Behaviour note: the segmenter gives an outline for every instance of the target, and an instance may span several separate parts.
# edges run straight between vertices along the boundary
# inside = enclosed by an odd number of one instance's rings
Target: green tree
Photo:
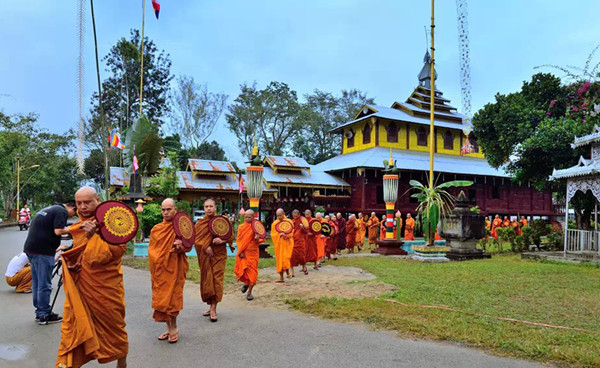
[[[311,164],[316,164],[332,157],[340,152],[341,138],[340,134],[329,134],[328,132],[337,126],[352,120],[361,107],[367,104],[374,104],[374,100],[364,93],[354,89],[349,91],[343,90],[340,97],[335,97],[330,93],[317,90],[304,96],[305,101],[302,105],[302,110],[299,117],[303,127],[301,131],[294,140],[293,150],[294,154],[304,158]]]
[[[292,90],[287,84],[280,82],[271,82],[265,89],[257,90],[256,83],[251,86],[245,84],[241,85],[241,91],[239,95],[229,107],[226,116],[228,127],[237,137],[240,148],[245,156],[250,156],[253,145],[253,137],[256,135],[262,153],[270,155],[284,155],[290,151],[293,137],[298,134],[302,126],[299,116],[301,108],[296,91]]]
[[[148,120],[145,116],[141,116],[128,132],[127,136],[125,153],[130,167],[133,162],[133,154],[135,149],[136,156],[138,160],[139,169],[141,174],[148,177],[154,174],[158,171],[161,159],[162,146],[163,142],[158,135],[158,129],[152,124]]]
[[[8,116],[0,112],[0,197],[7,216],[14,207],[17,194],[16,187],[17,183],[16,158],[19,157],[21,168],[27,168],[39,164],[38,168],[21,171],[20,190],[21,203],[28,203],[37,207],[63,201],[73,196],[83,177],[77,171],[77,162],[72,153],[74,149],[73,141],[75,137],[72,131],[61,134],[53,134],[39,128],[36,123],[38,117],[34,114]]]
[[[195,149],[184,150],[188,158],[196,158],[208,160],[227,161],[226,153],[225,152],[218,142],[213,140],[212,142],[204,142]]]
[[[189,149],[196,149],[207,140],[210,135],[214,132],[218,121],[226,105],[227,95],[220,93],[215,93],[209,92],[207,86],[197,84],[191,76],[182,76],[177,79],[177,87],[171,98],[171,103],[173,107],[172,118],[170,128],[182,134],[184,146]]]
[[[181,170],[185,170],[187,165],[188,153],[183,147],[181,143],[181,136],[177,133],[167,136],[163,138],[163,148],[164,152],[168,157],[171,153],[176,161],[171,163]]]
[[[177,158],[171,153],[168,158],[171,160],[172,165],[168,165],[164,167],[156,174],[147,180],[146,194],[152,197],[171,198],[176,198],[179,194],[179,179],[176,173],[177,170],[173,163]]]

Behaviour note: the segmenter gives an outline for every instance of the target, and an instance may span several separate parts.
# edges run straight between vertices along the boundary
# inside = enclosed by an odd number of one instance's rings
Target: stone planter
[[[412,248],[414,251],[412,258],[418,261],[430,263],[439,263],[448,262],[449,260],[446,256],[447,252],[449,252],[451,248],[444,246],[413,246]]]
[[[457,199],[455,207],[450,214],[441,220],[440,235],[446,239],[446,244],[450,249],[447,254],[448,259],[460,261],[465,260],[476,259],[491,258],[491,255],[485,253],[485,251],[477,248],[478,239],[485,237],[485,216],[476,213],[470,210],[468,206],[468,201],[463,191],[461,191]]]

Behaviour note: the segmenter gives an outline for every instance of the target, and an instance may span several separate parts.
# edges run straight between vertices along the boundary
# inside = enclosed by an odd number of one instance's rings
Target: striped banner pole
[[[394,207],[395,203],[391,202],[391,203],[387,202],[389,203],[386,203],[386,240],[392,240],[393,238],[393,221],[394,221],[393,217]]]

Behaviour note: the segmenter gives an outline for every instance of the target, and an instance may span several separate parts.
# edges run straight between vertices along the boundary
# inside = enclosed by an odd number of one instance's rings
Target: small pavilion
[[[559,170],[554,169],[551,179],[556,180],[566,180],[567,187],[566,192],[565,225],[564,254],[565,258],[569,254],[574,255],[598,257],[600,254],[599,241],[600,243],[600,234],[598,231],[597,204],[600,199],[600,128],[596,126],[591,134],[575,138],[574,143],[570,147],[575,148],[591,145],[591,159],[585,159],[582,155],[577,165],[570,168]],[[590,231],[582,230],[568,229],[568,225],[569,203],[578,191],[584,193],[591,191],[596,200],[594,215],[595,229]]]

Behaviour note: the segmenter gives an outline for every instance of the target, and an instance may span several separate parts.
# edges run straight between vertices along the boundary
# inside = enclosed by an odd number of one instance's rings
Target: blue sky
[[[390,105],[397,100],[405,100],[415,87],[425,48],[424,26],[430,24],[430,1],[364,1],[348,0],[256,1],[161,0],[161,18],[157,21],[152,13],[151,0],[146,0],[146,34],[171,55],[173,73],[191,75],[199,82],[208,84],[209,90],[228,94],[230,103],[238,94],[240,83],[256,81],[261,88],[271,81],[286,82],[301,95],[316,89],[337,93],[344,89],[358,88],[373,96],[379,105]],[[600,42],[599,0],[556,1],[550,0],[470,0],[469,5],[473,112],[494,99],[494,94],[514,91],[535,72],[534,67],[543,64],[572,65],[582,66],[591,50]],[[0,19],[0,39],[2,43],[0,62],[0,109],[7,113],[40,113],[40,125],[54,132],[61,132],[76,125],[78,108],[76,76],[78,47],[77,38],[77,1],[28,0],[4,2]],[[439,88],[460,109],[460,92],[458,42],[455,1],[438,1],[436,5],[436,56]],[[130,29],[141,26],[141,0],[104,0],[95,2],[100,56],[104,55],[119,38],[128,36]],[[96,86],[92,28],[88,7],[85,56],[86,78],[86,102]],[[222,118],[214,138],[222,141],[230,159],[238,160],[242,158]]]

